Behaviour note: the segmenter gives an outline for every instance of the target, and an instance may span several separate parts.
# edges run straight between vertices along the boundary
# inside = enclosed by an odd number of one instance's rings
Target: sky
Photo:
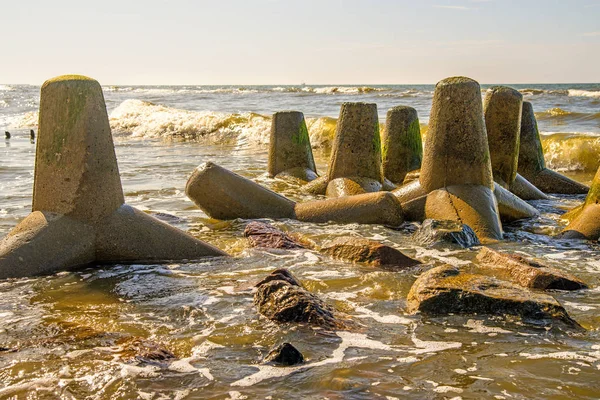
[[[0,47],[0,83],[38,84],[55,75],[75,73],[91,76],[104,84],[168,84],[172,85],[267,84],[405,84],[434,83],[448,76],[465,75],[484,83],[600,83],[600,0],[235,0],[104,0],[96,2],[61,0],[2,1],[0,5],[2,36]]]

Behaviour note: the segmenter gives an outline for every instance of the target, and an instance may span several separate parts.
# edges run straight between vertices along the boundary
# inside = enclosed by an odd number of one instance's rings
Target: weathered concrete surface
[[[244,235],[248,240],[252,247],[274,248],[285,249],[303,249],[304,247],[289,235],[273,226],[267,223],[257,221],[253,221],[246,225],[244,231]]]
[[[284,366],[290,366],[300,364],[304,362],[304,358],[301,352],[295,348],[292,344],[286,342],[278,346],[269,352],[269,354],[265,357],[264,362]]]
[[[69,75],[47,80],[41,88],[38,140],[37,144],[32,213],[0,241],[0,279],[48,273],[69,269],[94,262],[149,262],[194,260],[207,256],[221,256],[225,253],[144,213],[125,205],[109,123],[101,87],[95,80],[83,76]]]
[[[533,108],[530,102],[523,102],[520,144],[518,167],[518,172],[530,182],[544,193],[575,194],[584,194],[588,193],[589,187],[546,168],[545,160],[536,119],[534,113]]]
[[[39,116],[39,127],[36,154],[32,211],[41,211],[52,212],[91,222],[95,222],[107,216],[124,203],[124,199],[107,112],[101,87],[97,81],[87,77],[67,75],[45,81],[41,89]]]
[[[498,205],[498,210],[502,221],[509,222],[533,217],[539,215],[539,213],[535,208],[506,189],[496,182],[494,188],[494,195],[496,198]]]
[[[382,190],[382,183],[371,178],[357,177],[349,177],[347,178],[336,178],[330,181],[327,186],[326,193],[326,197],[342,197],[355,195],[359,194],[377,192]]]
[[[328,305],[322,300],[299,285],[297,280],[288,270],[280,269],[275,271],[270,275],[272,279],[266,279],[256,284],[257,290],[254,296],[254,303],[260,314],[273,321],[280,323],[292,322],[303,323],[331,330],[346,329],[346,325],[332,307]]]
[[[329,181],[328,176],[324,175],[320,177],[301,187],[302,192],[311,194],[316,195],[325,195]]]
[[[186,194],[192,201],[210,217],[223,220],[241,218],[247,219],[266,218],[294,218],[294,202],[252,181],[225,169],[211,162],[206,162],[197,167],[189,179],[186,186]]]
[[[490,153],[492,169],[494,180],[506,189],[513,183],[517,173],[523,95],[515,89],[504,86],[495,86],[487,89],[484,104],[484,115]]]
[[[418,116],[417,112],[414,108],[406,106],[399,106],[391,108],[387,113],[385,129],[382,135],[382,165],[384,177],[396,184],[402,184],[408,172],[420,169],[423,155],[423,149]]]
[[[509,190],[514,194],[520,198],[524,200],[544,200],[550,198],[521,175],[517,173],[515,178],[513,182],[509,185]]]
[[[583,205],[568,213],[570,219],[570,223],[562,232],[561,237],[566,238],[575,238],[593,240],[598,240],[600,237],[600,167],[593,180],[591,187]]]
[[[328,172],[328,180],[330,181],[336,178],[354,177],[358,176],[373,179],[381,183],[383,179],[381,163],[381,147],[378,116],[376,104],[360,103],[342,103],[335,136],[333,144],[330,165]]]
[[[480,265],[488,269],[493,273],[497,274],[500,278],[509,280],[514,283],[524,287],[532,289],[547,290],[553,289],[564,290],[575,290],[587,288],[586,284],[575,276],[555,268],[545,265],[539,260],[515,254],[511,254],[500,252],[484,247],[479,252],[477,256]]]
[[[379,267],[399,269],[399,270],[412,267],[421,264],[418,260],[412,259],[393,247],[388,246],[375,241],[362,238],[344,236],[336,238],[323,244],[320,250],[323,253],[337,259],[359,263],[364,263],[372,266]]]
[[[491,277],[461,272],[457,267],[447,265],[434,268],[422,274],[415,282],[409,292],[407,301],[408,311],[412,313],[419,312],[430,315],[461,314],[496,315],[514,315],[520,317],[527,322],[550,324],[554,321],[560,321],[573,328],[582,328],[579,324],[571,318],[559,302],[549,295],[529,291],[520,286]]]
[[[308,131],[303,113],[296,111],[284,111],[274,113],[272,117],[268,169],[269,176],[274,177],[280,174],[287,176],[292,176],[305,181],[311,181],[317,178],[317,173],[310,142]]]
[[[427,218],[442,220],[454,220],[468,225],[473,229],[482,243],[491,243],[502,239],[502,228],[499,217],[498,209],[495,197],[492,190],[485,186],[479,185],[455,185],[441,189],[435,190],[427,195],[425,207],[425,214]]]
[[[378,192],[376,193],[368,193],[352,196],[321,200],[311,201],[297,204],[295,210],[296,218],[301,221],[319,223],[329,222],[344,223],[379,224],[394,226],[398,226],[404,222],[401,206],[397,199],[390,192]]]
[[[463,248],[469,248],[474,246],[478,246],[481,244],[472,228],[467,225],[451,220],[440,220],[426,219],[419,228],[413,235],[413,240],[424,246],[432,246],[438,244],[456,244]]]
[[[426,140],[423,161],[421,169],[420,180],[422,187],[428,192],[448,186],[469,184],[476,185],[481,185],[492,189],[492,174],[487,136],[483,116],[481,93],[480,85],[474,80],[464,77],[453,77],[442,80],[436,85],[431,110],[429,128]]]

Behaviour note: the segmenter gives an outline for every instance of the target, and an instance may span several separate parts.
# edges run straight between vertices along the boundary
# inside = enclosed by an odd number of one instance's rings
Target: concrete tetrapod
[[[430,117],[429,131],[425,145],[423,163],[418,181],[413,181],[392,192],[399,199],[406,218],[421,221],[427,218],[443,220],[452,220],[469,225],[475,232],[482,243],[500,240],[502,236],[502,229],[499,216],[498,199],[494,194],[494,186],[486,131],[484,122],[480,86],[476,81],[465,77],[455,77],[442,80],[436,85]],[[510,207],[515,201],[511,197],[511,202],[503,205]]]
[[[503,86],[494,86],[487,90],[484,102],[484,114],[494,180],[501,186],[514,192],[516,191],[518,196],[526,200],[547,199],[547,196],[521,176],[513,188],[517,173],[520,140],[521,118],[523,98],[521,93],[514,89]]]
[[[544,193],[573,194],[584,194],[588,193],[589,188],[586,186],[556,172],[546,168],[545,160],[536,119],[531,102],[523,102],[523,106],[521,123],[520,144],[518,166],[518,172]]]
[[[594,178],[590,189],[584,203],[580,206],[570,211],[563,216],[571,221],[563,231],[561,235],[562,238],[570,238],[579,239],[600,240],[600,167]]]
[[[398,106],[390,109],[387,113],[385,129],[382,135],[382,165],[384,177],[393,183],[398,185],[402,184],[407,174],[412,171],[418,170],[421,166],[423,151],[419,121],[417,112],[414,108],[406,106]]]
[[[338,197],[378,191],[382,189],[383,181],[381,162],[381,147],[377,109],[376,104],[360,103],[343,103],[340,112],[327,176],[320,178],[303,187],[305,191],[315,194],[326,194],[330,197]]]
[[[0,279],[40,274],[73,268],[94,262],[132,262],[136,263],[193,260],[208,256],[222,256],[226,253],[125,204],[102,88],[97,81],[83,76],[59,76],[45,82],[41,88],[38,141],[36,155],[32,213],[14,228],[0,243]]]
[[[291,176],[308,182],[314,180],[318,177],[311,147],[308,131],[303,113],[296,111],[282,111],[273,114],[272,119],[269,153],[268,173],[271,178],[280,175]]]
[[[403,222],[403,214],[400,204],[394,195],[386,192],[368,193],[331,199],[311,201],[298,204],[252,181],[242,177],[211,162],[207,162],[199,166],[189,179],[186,188],[186,193],[190,199],[210,217],[218,219],[234,219],[238,218],[249,219],[263,218],[282,219],[296,219],[306,222],[322,223],[326,222],[347,223],[378,224],[397,226]]]

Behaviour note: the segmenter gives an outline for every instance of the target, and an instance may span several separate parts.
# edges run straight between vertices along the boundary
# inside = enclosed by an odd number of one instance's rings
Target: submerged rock
[[[308,323],[310,325],[332,330],[339,329],[345,329],[346,325],[336,316],[333,308],[328,305],[322,300],[302,287],[296,278],[287,269],[279,269],[274,271],[268,276],[256,285],[258,289],[254,296],[254,304],[258,307],[258,312],[270,320],[281,323],[290,322]]]
[[[176,357],[171,351],[165,348],[162,344],[149,340],[137,337],[128,337],[120,343],[122,350],[119,355],[123,360],[135,361],[143,363],[161,363],[174,360]]]
[[[452,220],[440,220],[426,219],[419,229],[413,234],[413,239],[422,245],[433,245],[441,243],[447,243],[456,244],[464,248],[481,245],[474,231],[468,225]]]
[[[446,265],[434,268],[422,274],[415,282],[411,288],[407,298],[408,311],[412,313],[420,312],[427,315],[464,314],[510,315],[521,317],[524,321],[539,324],[548,325],[555,321],[560,321],[571,327],[582,328],[579,324],[571,318],[559,302],[549,295],[533,292],[511,283],[482,275],[471,274],[459,271],[457,267]]]
[[[477,259],[485,268],[489,268],[493,272],[500,273],[502,278],[507,278],[512,282],[527,288],[545,290],[549,289],[568,290],[575,290],[587,288],[587,285],[583,281],[572,275],[557,269],[543,264],[536,260],[515,254],[508,254],[499,252],[483,247],[477,255]]]
[[[292,344],[288,343],[284,343],[271,350],[264,360],[265,363],[271,363],[280,365],[285,366],[290,366],[300,364],[304,362],[304,358],[301,352],[295,348]]]
[[[244,236],[247,237],[249,242],[252,247],[274,248],[283,249],[301,249],[305,247],[298,243],[289,235],[270,224],[258,221],[252,221],[245,227]]]
[[[422,263],[411,258],[394,248],[368,239],[352,237],[339,237],[324,244],[321,249],[322,253],[326,254],[338,259],[354,262],[363,263],[379,267],[394,267],[400,269],[408,268]]]

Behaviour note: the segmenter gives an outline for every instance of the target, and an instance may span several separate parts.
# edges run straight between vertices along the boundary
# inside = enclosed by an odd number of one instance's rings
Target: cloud
[[[600,36],[600,31],[597,31],[593,32],[589,32],[582,34],[582,36],[587,37],[593,37]]]
[[[460,10],[471,10],[471,8],[465,6],[449,5],[435,5],[432,7],[437,8],[449,9]]]

